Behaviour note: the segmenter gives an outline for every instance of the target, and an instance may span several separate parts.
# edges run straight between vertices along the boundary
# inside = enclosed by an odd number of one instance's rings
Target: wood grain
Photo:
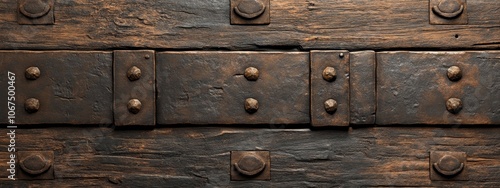
[[[55,180],[43,181],[0,181],[1,187],[25,187],[29,185],[44,187],[57,186],[102,186],[109,187],[117,185],[132,187],[253,187],[257,186],[276,187],[335,187],[339,186],[356,187],[412,186],[433,187],[448,187],[458,185],[453,181],[431,181],[429,177],[429,151],[461,151],[467,154],[467,171],[470,181],[461,181],[459,186],[470,187],[500,187],[500,161],[499,128],[461,128],[455,127],[443,128],[387,127],[352,129],[348,131],[338,130],[312,131],[308,129],[213,128],[207,127],[185,128],[159,128],[149,131],[136,130],[118,131],[101,127],[52,127],[35,129],[16,129],[17,151],[44,150],[55,150]],[[271,181],[230,181],[230,150],[269,150],[271,155]],[[6,151],[7,139],[5,134],[0,134],[0,150]]]
[[[369,49],[373,50],[402,48],[409,49],[498,49],[500,45],[500,1],[488,0],[467,1],[468,25],[429,25],[429,0],[389,0],[381,1],[359,0],[271,0],[270,10],[271,18],[270,25],[256,26],[230,25],[230,6],[227,0],[200,1],[196,0],[133,1],[119,0],[112,1],[100,0],[56,0],[54,9],[55,25],[19,25],[16,20],[17,8],[17,1],[5,1],[0,4],[0,33],[0,49],[112,49],[135,48],[170,49],[225,49],[229,50],[276,49],[337,49],[358,50]]]

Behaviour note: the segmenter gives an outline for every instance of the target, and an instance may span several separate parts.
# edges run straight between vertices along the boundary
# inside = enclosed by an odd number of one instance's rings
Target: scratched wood
[[[209,1],[189,0],[182,1],[174,0],[155,1],[97,0],[56,0],[54,9],[55,25],[18,25],[17,20],[17,0],[0,2],[0,49],[112,49],[135,48],[174,49],[227,49],[231,50],[244,49],[345,49],[349,50],[366,49],[376,50],[401,48],[412,49],[498,49],[500,45],[500,1],[492,0],[467,0],[468,25],[429,25],[429,0],[386,0],[382,1],[362,0],[272,0],[270,4],[271,24],[256,26],[230,25],[230,0],[213,0]]]
[[[45,127],[34,129],[16,129],[16,149],[20,151],[41,150],[53,150],[55,154],[55,180],[31,181],[0,181],[0,187],[26,187],[30,185],[43,187],[88,186],[167,187],[335,187],[341,186],[350,187],[405,187],[409,186],[436,187],[452,186],[487,187],[500,187],[500,160],[498,156],[500,152],[500,128],[480,128],[450,127],[446,128],[390,127],[360,128],[348,130],[274,129],[254,128],[205,127],[187,128],[169,128],[161,127],[154,130],[114,130],[110,128],[89,127]],[[268,150],[271,154],[271,181],[230,181],[230,150]],[[467,172],[470,181],[431,181],[429,177],[429,151],[458,151],[467,153]],[[7,136],[3,132],[0,136],[0,151],[7,151]],[[6,168],[6,154],[1,154],[0,168]],[[6,177],[6,170],[0,170],[2,178]]]

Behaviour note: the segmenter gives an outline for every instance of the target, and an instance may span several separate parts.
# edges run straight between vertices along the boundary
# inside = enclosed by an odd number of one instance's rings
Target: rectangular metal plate
[[[156,116],[155,111],[155,52],[151,50],[121,50],[119,51],[114,51],[114,118],[116,126],[153,126],[156,124],[155,119]],[[140,101],[141,106],[139,111],[136,113],[131,113],[128,108],[129,101],[134,99]],[[136,80],[130,80],[127,73],[134,66],[140,70],[140,78]]]
[[[349,51],[311,51],[311,104],[311,120],[312,126],[320,127],[323,126],[349,126]],[[335,80],[330,82],[325,80],[323,77],[323,72],[326,67],[333,67],[336,71],[336,76]],[[333,98],[337,103],[337,110],[331,114],[325,110],[325,101]]]
[[[373,51],[361,51],[359,52],[350,52],[350,68],[349,72],[350,86],[350,104],[349,106],[350,110],[350,124],[365,124],[370,125],[375,123],[376,99],[376,53]]]
[[[464,25],[468,24],[468,12],[467,8],[468,8],[466,0],[429,0],[429,18],[430,24],[437,25]],[[449,18],[447,17],[439,16],[438,11],[442,12],[448,10],[441,10],[440,7],[443,8],[448,9],[453,7],[457,8],[457,11],[456,10],[457,15]],[[447,15],[454,14],[452,13],[445,13],[443,15],[449,14]],[[462,7],[461,9],[458,7]]]
[[[157,54],[157,86],[158,92],[157,96],[158,124],[298,124],[309,123],[309,53],[303,52],[163,52]],[[245,111],[244,103],[247,98],[255,98],[259,103],[259,110],[251,115]],[[256,67],[260,73],[257,81],[250,81],[245,78],[244,73],[247,67]]]
[[[0,124],[6,124],[9,120],[7,115],[8,86],[8,71],[15,74],[14,92],[15,102],[15,124],[111,124],[113,121],[112,100],[113,102],[112,83],[112,53],[108,52],[86,51],[88,52],[65,51],[39,52],[37,51],[2,51],[0,54],[0,82],[2,85],[0,88],[0,98],[4,99],[4,105],[0,109]],[[39,100],[39,110],[34,113],[29,113],[25,111],[24,102],[29,98],[35,98]],[[25,77],[25,72],[28,67],[38,67],[40,71],[40,75],[38,79],[34,80],[30,80]]]
[[[500,124],[500,51],[487,51],[477,52],[469,51],[467,52],[382,52],[377,54],[377,124],[385,125],[390,124]],[[459,98],[463,104],[463,109],[457,114],[452,114],[446,110],[446,101],[451,98]],[[450,66],[459,66],[462,72],[462,78],[455,82],[448,80],[447,71]]]

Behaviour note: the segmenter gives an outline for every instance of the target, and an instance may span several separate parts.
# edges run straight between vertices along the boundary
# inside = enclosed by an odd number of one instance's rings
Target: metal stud
[[[248,113],[252,114],[258,111],[259,107],[259,104],[257,100],[253,98],[247,98],[244,105],[245,109]]]
[[[30,67],[25,70],[25,77],[30,80],[35,80],[39,78],[41,73],[39,68],[37,67]]]
[[[457,81],[461,79],[462,78],[462,74],[461,69],[457,66],[452,66],[450,67],[449,67],[447,71],[447,75],[449,79],[449,80],[453,81]]]
[[[325,111],[330,114],[332,114],[336,112],[338,107],[337,101],[332,99],[329,99],[325,101],[324,104]]]
[[[141,77],[141,69],[137,68],[139,67],[133,66],[127,71],[127,76],[130,81],[135,81],[140,79]]]
[[[129,101],[127,105],[127,107],[130,113],[136,114],[139,113],[142,107],[142,103],[137,99],[133,99],[129,100]]]
[[[38,111],[40,106],[39,100],[35,98],[30,98],[26,100],[24,106],[25,106],[25,110],[29,113],[34,113]]]
[[[335,68],[331,67],[326,67],[323,71],[322,75],[324,80],[327,80],[325,81],[331,82],[335,81],[337,75],[336,72]]]
[[[462,107],[462,101],[460,99],[456,98],[451,98],[447,100],[446,104],[446,108],[450,113],[455,114],[459,113],[461,111]]]
[[[250,81],[254,81],[258,80],[259,76],[259,74],[260,74],[258,69],[254,67],[249,67],[245,69],[244,75],[246,79]]]

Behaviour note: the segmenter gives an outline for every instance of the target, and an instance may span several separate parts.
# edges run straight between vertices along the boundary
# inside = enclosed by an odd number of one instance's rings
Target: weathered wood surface
[[[197,0],[132,1],[120,0],[111,1],[103,0],[56,0],[54,9],[55,25],[19,25],[16,20],[17,8],[17,1],[1,1],[0,6],[0,49],[110,49],[133,48],[174,49],[278,49],[370,49],[374,50],[402,48],[409,49],[498,49],[500,45],[500,1],[492,0],[475,0],[467,1],[468,25],[429,25],[429,0],[388,0],[382,1],[360,0],[271,0],[271,25],[255,26],[230,25],[230,6],[228,0],[201,1]]]
[[[308,129],[287,129],[217,128],[202,127],[190,128],[158,128],[152,131],[142,130],[119,131],[108,128],[46,127],[34,129],[16,129],[16,147],[17,151],[42,150],[55,150],[55,180],[31,181],[0,181],[0,187],[18,187],[37,186],[41,187],[88,186],[112,187],[118,185],[130,187],[255,187],[259,186],[274,187],[385,187],[412,186],[433,187],[500,187],[500,175],[500,128],[477,128],[451,127],[447,128],[385,127],[344,130],[330,130],[312,131]],[[269,150],[271,154],[271,181],[230,181],[230,153],[234,150]],[[462,151],[467,153],[467,170],[470,181],[430,181],[429,176],[429,151]],[[7,136],[3,132],[0,136],[0,151],[7,151]],[[0,168],[6,168],[6,157],[1,156]],[[2,177],[6,177],[6,170],[0,170]]]

